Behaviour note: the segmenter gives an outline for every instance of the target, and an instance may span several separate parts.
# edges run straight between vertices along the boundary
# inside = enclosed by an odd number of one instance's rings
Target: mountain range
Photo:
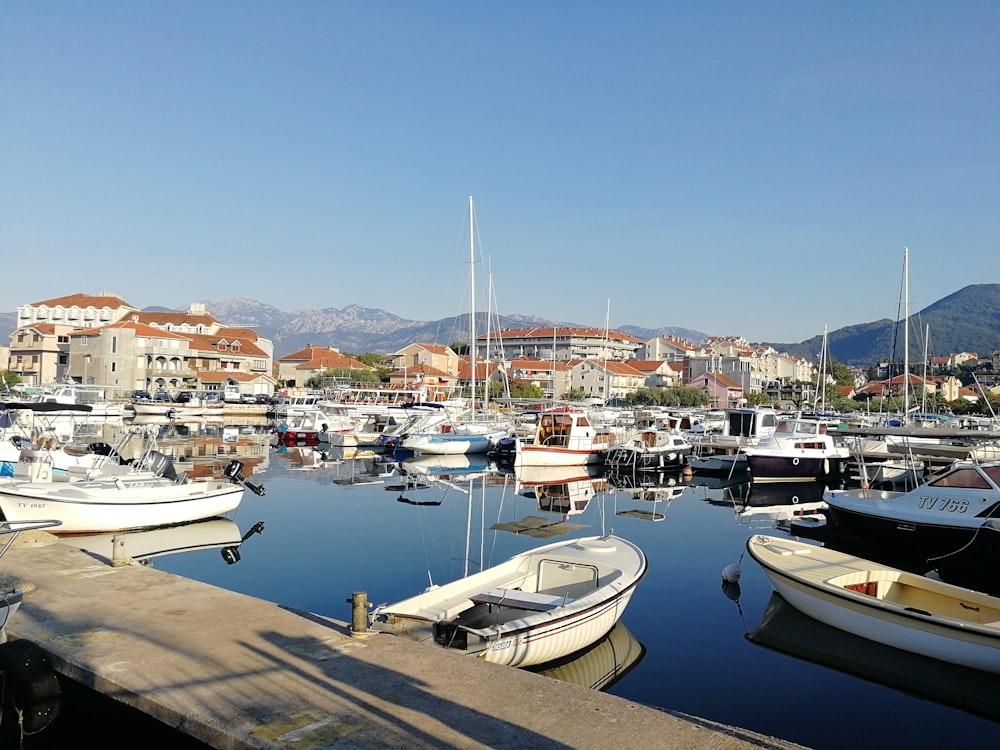
[[[417,321],[405,319],[383,310],[353,305],[337,309],[283,311],[273,306],[248,298],[230,298],[219,301],[202,300],[208,313],[228,326],[251,327],[274,342],[276,358],[300,350],[309,344],[335,347],[346,353],[391,353],[415,342],[447,344],[468,339],[470,327],[468,314],[434,321]],[[1000,345],[1000,284],[976,284],[964,288],[911,315],[910,356],[912,362],[923,361],[923,341],[928,337],[931,356],[941,356],[961,352],[974,352],[988,358]],[[827,333],[829,356],[844,364],[866,366],[893,358],[902,362],[904,334],[901,321],[886,319],[841,328]],[[488,322],[485,313],[477,315],[476,330],[481,334],[489,330],[535,327],[590,327],[571,322],[553,321],[526,315],[493,316]],[[651,328],[628,325],[615,328],[645,341],[658,336],[672,336],[699,343],[707,334],[694,330],[670,326]],[[822,348],[822,335],[798,343],[760,342],[782,352],[816,361]],[[13,331],[16,326],[16,313],[0,313],[0,330]]]

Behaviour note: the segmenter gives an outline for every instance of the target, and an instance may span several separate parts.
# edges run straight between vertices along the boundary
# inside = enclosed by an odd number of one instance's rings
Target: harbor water
[[[834,632],[787,609],[773,594],[767,577],[743,552],[751,533],[789,534],[780,519],[811,512],[822,488],[810,485],[758,487],[724,478],[662,474],[642,482],[560,471],[529,485],[477,458],[417,458],[399,463],[376,457],[350,458],[331,450],[274,447],[266,430],[243,429],[245,442],[259,442],[260,460],[246,463],[266,495],[247,494],[231,522],[177,529],[171,552],[148,559],[153,567],[300,610],[351,621],[351,595],[363,591],[371,603],[391,602],[499,562],[519,552],[564,538],[615,533],[642,547],[650,567],[611,638],[569,663],[554,665],[546,673],[648,705],[745,728],[814,748],[953,747],[1000,737],[1000,678],[954,668]],[[740,575],[738,584],[723,584],[723,569],[736,565]],[[99,539],[76,538],[65,542],[94,547],[106,543]],[[182,435],[172,449],[179,456],[184,450]]]

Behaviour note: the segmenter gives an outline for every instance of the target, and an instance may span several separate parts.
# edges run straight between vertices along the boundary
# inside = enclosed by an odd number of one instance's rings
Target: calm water
[[[646,651],[607,692],[650,705],[743,727],[817,748],[937,748],[1000,738],[1000,725],[980,714],[1000,715],[1000,681],[962,670],[940,670],[939,665],[866,643],[779,610],[768,613],[778,629],[778,649],[749,640],[772,601],[770,582],[743,552],[747,536],[756,531],[784,535],[767,515],[740,515],[744,501],[789,504],[789,492],[799,492],[797,509],[809,509],[807,488],[772,488],[767,495],[743,484],[728,488],[694,485],[646,494],[613,489],[593,494],[581,512],[566,516],[541,510],[535,493],[517,485],[513,476],[452,471],[416,490],[393,467],[362,459],[317,462],[315,452],[267,447],[253,479],[266,485],[266,496],[247,494],[234,520],[240,534],[263,521],[263,532],[250,536],[239,549],[239,562],[228,564],[218,548],[154,558],[153,567],[289,606],[349,621],[351,593],[363,590],[374,604],[399,599],[550,541],[492,528],[498,524],[566,522],[580,526],[552,540],[612,531],[642,546],[649,559],[649,573],[637,589],[621,624]],[[741,563],[740,591],[723,591],[721,570],[732,563]],[[909,675],[906,683],[887,686],[857,676],[858,669],[874,669],[887,682],[898,683],[897,675]],[[787,653],[789,638],[808,650],[811,660]]]

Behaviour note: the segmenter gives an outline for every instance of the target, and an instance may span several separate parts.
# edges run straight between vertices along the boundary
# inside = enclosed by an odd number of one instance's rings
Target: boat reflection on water
[[[605,475],[611,488],[615,491],[616,503],[615,515],[632,517],[655,522],[664,520],[666,510],[674,500],[684,495],[691,478],[678,469],[669,471],[614,472]],[[634,502],[631,508],[616,508],[619,495],[625,495]]]
[[[522,668],[529,671],[594,690],[606,691],[640,663],[646,653],[646,649],[632,634],[620,620],[603,638],[586,648],[557,660],[537,665]]]
[[[264,522],[255,522],[246,533],[241,533],[237,524],[230,519],[218,517],[189,523],[126,532],[62,536],[60,540],[96,556],[101,557],[115,565],[136,563],[151,565],[152,558],[180,553],[211,549],[220,549],[224,560],[229,564],[234,564],[241,559],[240,549],[245,541],[252,536],[264,532]]]
[[[776,593],[772,593],[759,626],[745,636],[751,643],[909,694],[932,701],[994,721],[1000,721],[1000,675],[963,667],[880,644],[828,626],[797,611]]]
[[[773,527],[784,527],[794,521],[802,523],[815,519],[824,520],[823,510],[827,507],[823,497],[826,485],[821,482],[766,482],[752,483],[742,506],[737,506],[737,512],[740,519],[757,528],[768,526]]]

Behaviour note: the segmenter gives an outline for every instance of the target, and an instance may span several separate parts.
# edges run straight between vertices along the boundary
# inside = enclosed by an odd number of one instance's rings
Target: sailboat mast
[[[909,327],[908,318],[909,314],[908,305],[909,290],[908,273],[908,248],[904,248],[903,270],[904,300],[903,318],[904,322],[904,364],[903,387],[903,411],[902,420],[904,424],[908,422],[909,404],[909,346],[908,341]]]
[[[475,276],[474,272],[475,262],[474,244],[475,230],[475,218],[473,197],[469,195],[469,222],[470,228],[469,241],[470,263],[470,368],[470,379],[472,402],[472,414],[475,415],[476,393],[476,348],[475,301]]]

